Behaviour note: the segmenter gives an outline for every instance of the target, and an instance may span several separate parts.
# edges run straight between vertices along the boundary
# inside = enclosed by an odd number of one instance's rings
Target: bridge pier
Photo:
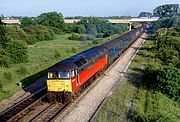
[[[131,31],[132,27],[132,23],[130,21],[129,26],[129,31]]]

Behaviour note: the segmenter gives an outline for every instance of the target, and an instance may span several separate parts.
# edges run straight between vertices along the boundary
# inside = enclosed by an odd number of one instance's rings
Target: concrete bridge
[[[140,22],[151,22],[156,21],[159,19],[157,18],[133,18],[129,19],[107,19],[109,22],[114,24],[123,23],[121,24],[127,23],[128,24],[129,23],[138,22],[142,23]],[[67,23],[72,23],[80,21],[80,19],[64,19],[64,22]]]
[[[5,20],[6,19],[2,20],[2,22],[8,25],[20,25],[21,24],[20,20],[16,19],[15,21],[15,19],[11,20],[12,19],[8,20],[8,19]]]
[[[110,23],[117,24],[129,24],[129,30],[131,30],[131,24],[134,22],[142,23],[146,23],[156,21],[159,19],[157,18],[133,18],[129,19],[107,19]],[[80,21],[80,19],[64,19],[64,22],[67,23],[72,23]]]
[[[157,18],[132,18],[130,19],[106,19],[111,23],[116,24],[120,23],[125,24],[125,23],[129,24],[129,30],[131,30],[131,24],[134,22],[143,23],[147,22],[145,23],[150,22],[156,21],[159,19]],[[2,20],[3,23],[10,25],[20,25],[20,23],[21,25],[20,20]],[[72,23],[80,21],[80,19],[64,19],[64,22],[67,23]]]

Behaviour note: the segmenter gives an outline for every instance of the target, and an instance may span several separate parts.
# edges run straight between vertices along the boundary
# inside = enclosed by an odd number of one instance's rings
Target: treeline
[[[108,37],[114,34],[121,34],[125,31],[127,31],[127,25],[120,24],[114,25],[108,22],[101,18],[95,17],[88,17],[82,18],[80,22],[69,24],[64,23],[64,18],[62,14],[61,13],[53,12],[49,12],[47,13],[43,13],[36,17],[25,17],[21,19],[21,23],[20,27],[18,26],[5,26],[1,21],[1,25],[0,25],[2,29],[0,29],[1,37],[0,44],[1,42],[0,49],[1,57],[0,62],[0,66],[7,67],[11,66],[9,64],[24,62],[28,61],[27,50],[27,45],[32,45],[39,41],[50,40],[51,40],[55,39],[55,35],[58,34],[72,33],[72,34],[69,38],[69,39],[74,40],[90,40],[94,41],[94,38],[103,38]]]
[[[68,33],[76,33],[83,34],[92,35],[96,38],[105,38],[110,36],[114,34],[121,34],[126,31],[127,31],[127,25],[122,24],[118,24],[114,25],[110,23],[104,19],[92,17],[88,17],[90,18],[84,18],[82,19],[78,22],[72,25],[73,24],[66,24],[66,27],[64,31]],[[90,40],[89,37],[91,36],[81,36],[77,38],[80,40]],[[77,39],[75,38],[73,38],[79,36],[76,34],[72,34],[72,38],[71,36],[70,39],[75,40]]]
[[[137,109],[133,110],[132,115],[132,121],[142,122],[157,121],[161,121],[174,122],[180,120],[179,116],[180,110],[179,104],[180,98],[180,31],[179,29],[180,25],[179,21],[180,17],[178,9],[179,9],[179,5],[175,4],[168,4],[157,7],[154,11],[160,18],[159,20],[151,24],[150,29],[150,33],[148,42],[146,46],[142,51],[144,51],[140,54],[144,57],[145,69],[141,71],[143,75],[142,80],[138,89],[137,95],[134,101],[138,105]]]
[[[55,38],[55,34],[74,33],[79,33],[77,34],[76,35],[76,37],[80,34],[85,34],[92,35],[98,38],[102,38],[110,36],[114,34],[120,34],[127,30],[127,25],[122,24],[118,24],[114,25],[110,23],[104,19],[99,17],[87,17],[81,18],[80,22],[74,23],[75,24],[70,24],[64,23],[64,19],[62,14],[61,13],[53,12],[47,12],[49,13],[44,13],[40,15],[37,17],[25,17],[21,19],[21,24],[20,28],[16,27],[8,27],[6,28],[6,32],[9,37],[10,38],[19,40],[23,40],[29,44],[33,44],[38,41],[46,40],[50,40]],[[86,40],[86,37],[82,37],[75,38],[74,37],[75,34],[72,34],[72,38],[71,36],[70,39],[75,40],[75,39],[82,40]]]
[[[153,33],[155,32],[156,48],[155,46],[154,52],[155,56],[152,60],[153,63],[151,63],[147,66],[145,70],[145,74],[144,78],[145,84],[148,88],[158,90],[167,95],[176,101],[180,101],[180,49],[180,15],[177,10],[179,9],[177,4],[171,5],[165,5],[158,7],[153,11],[157,12],[158,9],[159,15],[161,17],[158,21],[153,23],[151,29]],[[164,13],[165,10],[168,13]],[[161,10],[162,12],[159,11]]]

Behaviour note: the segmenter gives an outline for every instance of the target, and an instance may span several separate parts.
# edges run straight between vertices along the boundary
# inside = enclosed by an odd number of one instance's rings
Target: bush
[[[9,67],[11,63],[10,59],[11,58],[7,56],[7,52],[2,48],[0,46],[0,66],[5,67]]]
[[[23,67],[25,66],[20,66],[22,67],[17,68],[16,72],[19,74],[26,74],[28,72],[27,68]]]
[[[9,81],[12,80],[12,73],[10,72],[5,72],[3,76],[5,79]]]
[[[37,40],[34,36],[30,35],[25,39],[25,41],[28,45],[32,45],[36,43],[34,42],[37,42]]]
[[[61,59],[62,56],[61,55],[56,49],[54,52],[54,58],[57,59]]]
[[[5,30],[6,30],[6,33],[7,37],[13,40],[23,40],[28,36],[26,32],[22,29],[17,27],[18,26],[7,26]]]
[[[69,38],[71,40],[82,40],[83,37],[78,35],[78,34],[73,33]]]
[[[25,40],[27,42],[31,44],[33,44],[35,40],[36,41],[38,41],[51,40],[55,38],[55,34],[53,30],[45,26],[39,25],[32,25],[30,26],[29,26],[25,28],[24,27],[24,31],[29,35]],[[32,39],[33,41],[29,40]]]
[[[9,56],[5,55],[0,55],[0,66],[2,67],[6,67],[6,68],[10,67],[11,61]]]
[[[27,62],[28,60],[27,48],[27,44],[21,41],[13,41],[9,43],[8,44],[6,50],[7,50],[8,56],[9,56],[11,61],[14,63],[18,63]]]
[[[166,66],[164,67],[159,71],[157,76],[158,86],[159,89],[162,93],[166,94],[177,101],[180,101],[180,95],[179,97],[180,93],[180,69],[178,69],[172,66]]]
[[[77,53],[77,48],[73,47],[71,49],[72,54],[73,53]]]
[[[144,90],[141,88],[139,91],[137,96],[138,96],[134,101],[136,106],[138,106],[138,108],[134,110],[133,109],[132,115],[133,113],[132,120],[134,122],[134,121],[137,122],[179,122],[180,120],[179,115],[180,117],[180,109],[178,103],[175,102],[170,99],[165,95],[159,92],[156,92]]]

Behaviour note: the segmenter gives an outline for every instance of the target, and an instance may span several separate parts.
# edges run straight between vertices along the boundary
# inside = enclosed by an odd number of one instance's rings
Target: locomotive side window
[[[77,70],[73,70],[72,72],[71,70],[71,77],[73,77],[77,75]]]
[[[77,70],[75,70],[75,77],[77,74]]]
[[[71,70],[71,77],[74,77],[75,75],[74,69],[72,72]]]

